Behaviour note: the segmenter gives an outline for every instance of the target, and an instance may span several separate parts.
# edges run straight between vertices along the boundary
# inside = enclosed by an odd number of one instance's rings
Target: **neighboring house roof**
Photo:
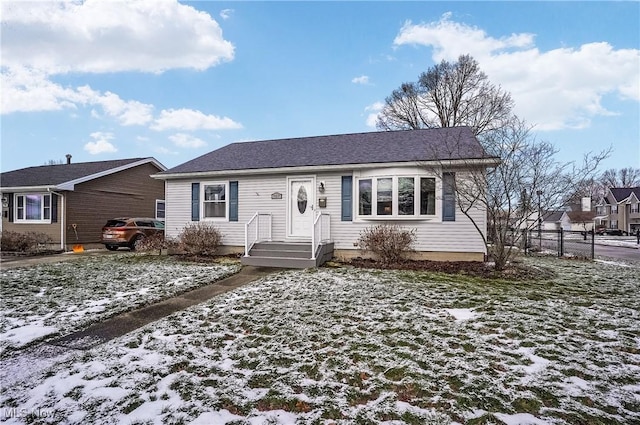
[[[609,190],[615,201],[619,203],[625,200],[630,197],[632,193],[635,194],[636,198],[640,199],[640,187],[635,187],[631,188],[610,188]]]
[[[561,221],[561,219],[565,211],[548,211],[543,214],[543,221],[546,222],[557,222]]]
[[[233,143],[170,169],[158,175],[160,177],[173,174],[241,170],[271,169],[293,167],[334,166],[357,164],[412,162],[422,162],[438,160],[456,160],[485,159],[497,164],[497,158],[488,156],[469,127],[451,127],[447,128],[360,133]]]
[[[591,211],[568,211],[567,214],[572,223],[586,223],[591,222],[596,218],[596,213]]]
[[[133,158],[127,159],[52,165],[31,167],[0,173],[0,188],[4,190],[24,188],[55,188],[59,190],[73,190],[74,185],[148,163],[153,163],[160,170],[167,169],[153,158]]]

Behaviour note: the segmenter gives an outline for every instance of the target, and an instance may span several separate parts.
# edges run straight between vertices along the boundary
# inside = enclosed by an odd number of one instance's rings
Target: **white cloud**
[[[3,88],[1,98],[1,113],[49,111],[67,109],[76,109],[81,106],[99,106],[104,114],[114,118],[122,125],[143,125],[149,123],[153,118],[153,106],[136,101],[125,101],[115,94],[110,92],[103,93],[94,90],[87,86],[72,88],[64,87],[51,81],[41,72],[24,68],[14,68],[2,73],[0,80]],[[90,114],[97,118],[101,116],[95,108]]]
[[[367,126],[374,128],[376,127],[376,122],[380,112],[383,109],[384,105],[382,102],[376,102],[372,104],[365,107],[365,112],[369,112],[367,116],[366,123]]]
[[[188,68],[203,70],[234,57],[234,46],[224,39],[219,24],[206,13],[172,0],[109,1],[97,0],[89,0],[82,2],[1,2],[2,30],[3,67],[23,66],[36,69],[51,75],[72,72],[87,72],[98,73],[127,71],[160,72],[177,68]]]
[[[188,148],[198,148],[203,147],[207,145],[207,143],[201,139],[190,135],[181,133],[177,133],[177,134],[169,136],[169,140],[171,140],[176,146]]]
[[[86,151],[92,155],[95,155],[103,153],[112,153],[117,152],[117,148],[110,142],[114,137],[113,133],[98,132],[90,133],[90,137],[95,140],[85,144],[84,149]]]
[[[230,18],[234,11],[234,9],[225,9],[220,12],[220,17],[224,20],[226,20]]]
[[[357,84],[361,84],[365,85],[369,84],[369,77],[365,75],[361,75],[363,76],[356,77],[351,80],[352,83]]]
[[[535,35],[526,33],[514,34],[499,38],[494,38],[481,29],[450,20],[450,14],[445,14],[439,21],[421,24],[405,23],[394,41],[394,45],[418,44],[433,48],[433,60],[437,62],[442,60],[455,61],[461,54],[469,54],[475,58],[493,83],[498,84],[511,93],[516,105],[516,113],[541,130],[588,127],[593,117],[616,114],[602,105],[603,96],[617,94],[620,98],[640,101],[640,49],[615,49],[606,42],[590,43],[575,47],[540,51],[535,45]]]
[[[161,111],[160,115],[151,126],[151,129],[159,131],[174,129],[190,131],[204,129],[212,130],[235,129],[239,129],[243,126],[227,117],[220,117],[213,115],[206,115],[200,111],[188,109],[171,109]]]

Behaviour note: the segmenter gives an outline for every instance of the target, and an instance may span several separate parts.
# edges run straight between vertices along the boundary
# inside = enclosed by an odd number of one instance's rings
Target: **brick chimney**
[[[67,164],[71,164],[71,160],[72,156],[71,154],[66,154]]]

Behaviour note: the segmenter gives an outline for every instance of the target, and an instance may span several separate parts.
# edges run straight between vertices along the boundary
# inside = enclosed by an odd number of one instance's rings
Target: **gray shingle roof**
[[[632,188],[611,188],[610,190],[613,196],[617,202],[623,201],[629,197],[633,192],[640,200],[640,187],[636,187]]]
[[[140,161],[147,158],[133,158],[127,159],[55,165],[36,166],[0,173],[0,187],[19,187],[42,186],[53,186],[106,171]]]
[[[547,212],[543,214],[543,221],[548,222],[557,222],[561,220],[562,216],[564,213],[564,211],[547,211]]]
[[[247,142],[233,143],[158,174],[192,173],[199,172],[261,169],[290,167],[357,164],[441,160],[472,159],[489,158],[468,126],[450,128],[373,132]]]

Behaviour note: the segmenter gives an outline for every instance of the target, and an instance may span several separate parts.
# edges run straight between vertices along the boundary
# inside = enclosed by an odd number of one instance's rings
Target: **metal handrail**
[[[321,243],[330,240],[330,215],[327,213],[319,213],[315,218],[313,223],[312,236],[312,255],[311,259],[314,260],[317,258],[317,254]]]
[[[249,252],[251,249],[257,242],[265,240],[270,241],[272,240],[272,217],[271,213],[262,213],[256,212],[252,217],[245,225],[245,256],[250,256]],[[250,235],[253,235],[252,226],[255,226],[255,236],[250,239]],[[266,218],[266,227],[262,222],[262,218]],[[266,229],[266,235],[262,234]]]

